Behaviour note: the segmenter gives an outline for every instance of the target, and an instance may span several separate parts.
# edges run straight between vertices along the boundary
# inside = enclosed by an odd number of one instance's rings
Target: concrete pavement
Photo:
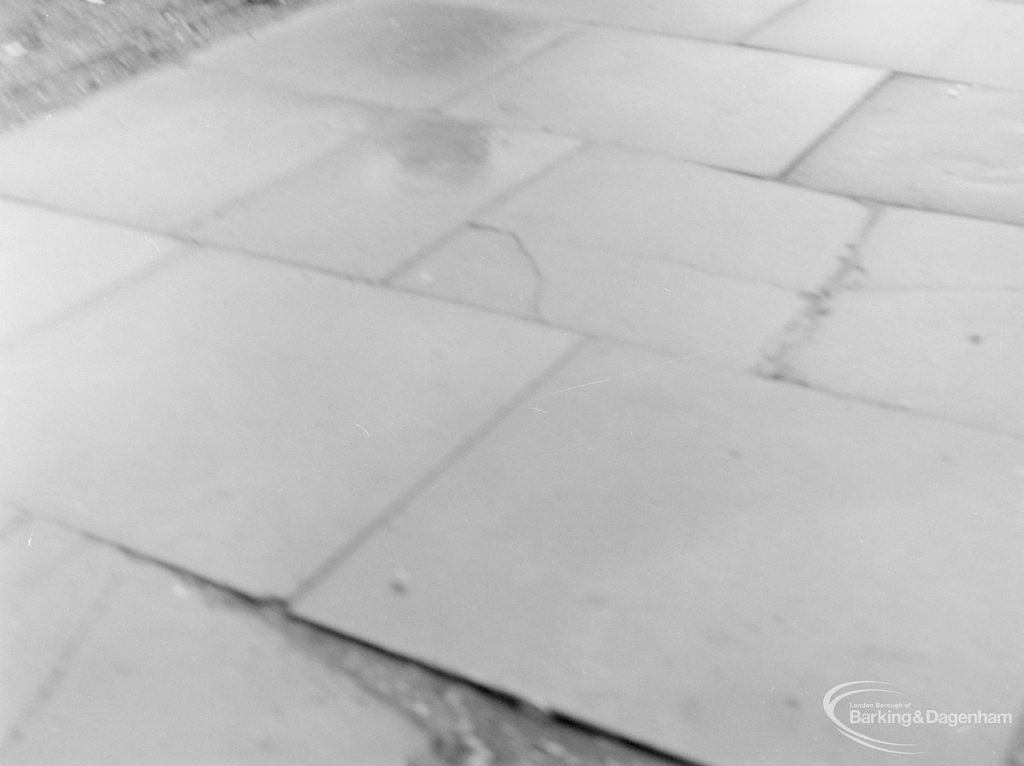
[[[0,268],[9,297],[0,308],[0,497],[3,501],[4,759],[17,763],[502,763],[495,747],[438,747],[422,720],[397,712],[257,618],[270,608],[286,631],[310,623],[678,758],[721,766],[918,763],[1001,766],[1021,755],[1024,501],[1024,349],[1024,86],[1023,5],[1005,0],[804,0],[601,2],[345,0],[312,8],[0,136]],[[563,745],[506,762],[569,762]]]

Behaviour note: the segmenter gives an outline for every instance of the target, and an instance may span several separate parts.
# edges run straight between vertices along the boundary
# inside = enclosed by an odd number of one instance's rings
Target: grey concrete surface
[[[353,0],[329,2],[0,134],[0,271],[5,283],[0,371],[0,483],[4,760],[41,763],[183,761],[444,764],[654,763],[654,750],[699,764],[815,766],[917,762],[1004,766],[1021,753],[1024,423],[1020,400],[1023,97],[1014,31],[1024,25],[1024,4],[996,1],[642,3],[629,15],[613,4]]]

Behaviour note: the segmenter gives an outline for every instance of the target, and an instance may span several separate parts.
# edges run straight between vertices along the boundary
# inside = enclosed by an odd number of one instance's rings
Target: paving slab
[[[994,4],[984,0],[815,0],[797,4],[744,42],[756,46],[907,72],[923,72],[984,6]]]
[[[23,343],[0,360],[4,441],[0,453],[0,495],[251,594],[284,596],[325,559],[439,463],[575,342],[572,336],[530,324],[243,257],[205,251],[172,264],[59,327]]]
[[[645,148],[686,159],[761,175],[778,174],[804,149],[878,84],[887,73],[875,69],[698,41],[612,29],[590,29],[537,56],[447,107],[452,114],[496,123],[543,127],[603,141]]]
[[[800,297],[777,287],[723,277],[659,259],[637,258],[635,254],[570,243],[562,240],[471,228],[454,237],[397,282],[416,291],[533,318],[592,335],[631,342],[701,362],[720,363],[743,369],[753,367],[773,340],[804,305]]]
[[[814,385],[989,429],[1024,436],[1024,404],[1020,396],[1020,382],[1024,377],[1024,354],[1018,341],[1024,331],[1024,291],[929,290],[892,293],[866,292],[841,295],[831,307],[830,312],[809,342],[798,347],[787,358],[787,363],[799,377]]]
[[[672,353],[746,368],[754,364],[767,344],[803,307],[798,293],[815,290],[833,274],[859,236],[868,214],[865,208],[853,202],[642,153],[597,146],[563,162],[495,206],[476,215],[474,223],[418,261],[396,283],[414,290],[543,320],[603,337],[630,341]]]
[[[303,96],[285,88],[234,75],[172,66],[103,93],[77,109],[63,111],[0,136],[0,192],[56,207],[163,231],[185,225],[194,218],[322,154],[363,128],[368,113],[358,107]]]
[[[380,279],[497,196],[576,148],[577,142],[566,138],[492,128],[483,124],[455,121],[434,115],[420,115],[379,120],[363,136],[306,168],[244,198],[187,230],[190,235],[206,242],[243,249],[350,274]]]
[[[597,147],[569,160],[493,208],[475,216],[475,220],[533,238],[552,239],[573,244],[602,247],[643,258],[690,266],[715,274],[774,285],[795,291],[814,290],[836,270],[856,240],[868,215],[865,207],[850,201],[642,153]]]
[[[871,678],[897,684],[924,707],[1017,712],[1024,672],[1017,645],[1024,615],[1016,590],[1024,581],[1018,542],[1023,532],[1024,448],[1019,440],[828,397],[805,389],[605,346],[593,346],[556,374],[498,428],[345,560],[295,607],[302,616],[701,762],[721,764],[878,764],[878,753],[846,740],[822,712],[822,697],[837,684]],[[933,764],[1002,764],[1013,730],[1006,725],[958,729],[940,726],[914,731]]]
[[[860,262],[865,271],[862,284],[867,288],[1005,289],[1024,290],[1024,228],[969,218],[890,207],[882,214],[859,248]]]
[[[434,106],[477,82],[487,80],[502,68],[572,30],[570,25],[533,20],[492,6],[479,8],[431,2],[410,3],[395,0],[330,3],[296,16],[284,24],[269,27],[195,57],[196,65],[246,74],[259,79],[285,83],[299,90],[341,96],[391,105],[414,108]]]
[[[922,208],[1024,224],[1024,167],[1020,160],[1020,125],[1024,117],[1024,93],[947,83],[899,76],[888,83],[801,162],[789,176],[791,181],[820,189]]]
[[[0,499],[0,534],[6,531],[7,528],[15,523],[20,519],[21,515],[17,509]]]
[[[65,215],[41,208],[0,199],[0,280],[4,293],[0,308],[0,341],[7,340],[40,322],[59,313],[184,248],[181,243],[164,237],[91,220]]]
[[[7,738],[22,718],[34,711],[36,703],[55,680],[65,659],[90,626],[95,608],[124,574],[125,560],[110,550],[87,542],[82,538],[45,521],[27,521],[5,529],[0,537],[0,624],[0,743]]]
[[[929,66],[926,73],[959,81],[1020,90],[1024,90],[1024,51],[1019,44],[1024,31],[1024,5],[999,2],[986,2],[965,28],[939,52]]]
[[[252,615],[211,600],[191,584],[168,573],[136,565],[125,565],[100,603],[78,607],[93,612],[90,628],[77,636],[77,645],[62,667],[59,680],[3,750],[5,764],[154,764],[346,763],[387,766],[403,766],[427,747],[424,735],[414,725],[360,689],[352,680],[291,643],[286,635]],[[51,566],[39,559],[26,574],[46,581],[75,574],[66,559]]]
[[[792,4],[795,0],[689,0],[683,4],[675,0],[644,0],[626,5],[614,0],[449,0],[454,2],[597,24],[724,41],[735,40]]]
[[[752,45],[964,82],[1024,90],[1024,53],[1018,43],[1024,31],[1024,6],[987,0],[947,0],[937,3],[926,0],[865,0],[811,0],[793,8],[746,41]]]

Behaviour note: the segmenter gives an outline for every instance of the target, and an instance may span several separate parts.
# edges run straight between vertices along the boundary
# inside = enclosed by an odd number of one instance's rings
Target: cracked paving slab
[[[869,209],[858,203],[640,153],[598,146],[571,157],[494,206],[479,213],[467,227],[412,264],[394,282],[413,290],[534,318],[601,337],[623,340],[683,356],[692,356],[744,368],[752,366],[803,307],[806,294],[815,290],[848,260],[870,218]]]
[[[1024,414],[1018,394],[1019,381],[1024,375],[1024,359],[1015,340],[1024,329],[1024,229],[1012,225],[901,208],[883,208],[870,223],[845,272],[841,270],[827,287],[809,302],[806,312],[788,327],[779,345],[767,353],[759,371],[764,375],[890,407],[907,410],[1012,435],[1024,436]]]
[[[554,327],[650,347],[699,363],[713,363],[744,369],[754,365],[776,334],[803,305],[799,296],[777,287],[728,278],[658,259],[644,258],[594,245],[584,245],[473,225],[445,243],[395,283],[415,291],[540,320]]]
[[[697,268],[713,274],[772,285],[796,292],[813,290],[827,278],[857,239],[869,212],[864,206],[850,200],[721,171],[650,154],[599,145],[570,158],[498,204],[476,215],[473,220],[534,240],[538,238],[600,248]]]

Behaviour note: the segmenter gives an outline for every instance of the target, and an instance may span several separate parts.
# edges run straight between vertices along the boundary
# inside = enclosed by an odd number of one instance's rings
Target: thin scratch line
[[[371,437],[370,433],[365,427],[358,423],[353,421],[353,424],[357,426],[366,436],[367,440]]]
[[[676,363],[696,358],[701,356],[717,354],[727,349],[720,349],[707,351],[666,360],[639,368],[631,371],[614,376],[568,387],[564,389],[545,394],[534,401],[538,401],[576,390],[592,386],[606,383],[653,369],[670,364]]]

